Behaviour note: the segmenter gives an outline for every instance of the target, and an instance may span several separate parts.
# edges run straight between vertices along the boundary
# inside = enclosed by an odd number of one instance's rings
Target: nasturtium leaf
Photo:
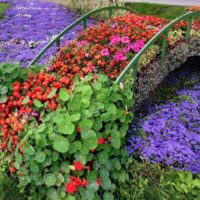
[[[69,100],[70,96],[67,90],[63,88],[61,88],[59,92],[59,99],[63,101],[63,102],[67,102]]]
[[[35,153],[35,149],[33,148],[34,147],[29,144],[29,143],[25,143],[24,148],[24,153],[30,155],[34,155]]]
[[[112,131],[111,136],[111,144],[115,149],[119,149],[121,145],[121,141],[120,134],[118,131]]]
[[[87,98],[83,98],[79,101],[81,102],[81,106],[84,108],[88,108],[90,104],[90,100],[86,99]]]
[[[51,157],[52,159],[52,161],[57,161],[59,157],[58,153],[57,152],[53,152]]]
[[[61,173],[57,173],[56,176],[56,184],[57,186],[61,186],[61,185],[64,181],[65,180],[63,175]]]
[[[102,84],[100,82],[96,81],[92,84],[92,86],[93,88],[98,91],[99,90],[102,88]]]
[[[50,99],[51,98],[56,94],[57,90],[56,88],[53,88],[50,92],[47,97],[48,98]]]
[[[106,179],[105,179],[101,181],[101,187],[105,190],[110,190],[112,184],[110,178]]]
[[[0,95],[0,103],[5,103],[7,100],[7,96],[5,95]]]
[[[41,108],[43,106],[41,102],[37,99],[34,99],[33,101],[34,105],[38,108]]]
[[[94,192],[98,191],[99,187],[96,181],[93,181],[89,183],[88,182],[87,189]]]
[[[58,129],[59,131],[64,134],[69,135],[73,133],[75,129],[75,128],[74,124],[69,121],[63,120],[62,119],[57,123]]]
[[[35,156],[35,160],[39,163],[45,162],[44,161],[46,157],[46,154],[43,152],[37,152]]]
[[[56,184],[56,176],[52,173],[48,173],[44,175],[43,178],[43,179],[45,183],[48,187],[52,186]]]
[[[77,114],[72,114],[70,117],[71,121],[74,122],[78,121],[81,117],[80,113],[75,113]]]
[[[61,153],[66,153],[69,149],[69,140],[68,142],[67,138],[64,137],[59,135],[56,135],[56,136],[53,143],[53,148],[57,151]]]
[[[108,154],[105,152],[103,151],[97,154],[99,162],[102,164],[106,164],[108,160]]]
[[[121,168],[121,164],[119,160],[114,160],[114,168],[115,166],[116,170],[120,170]]]
[[[70,195],[68,196],[67,196],[66,200],[76,200],[76,198]]]
[[[37,174],[39,171],[39,167],[37,163],[35,162],[31,162],[30,167],[30,171],[33,173]]]
[[[99,74],[98,76],[98,80],[103,83],[108,81],[108,77],[102,74]]]
[[[82,131],[86,130],[90,130],[92,128],[93,124],[92,120],[88,119],[83,119],[80,124],[80,127]]]
[[[115,114],[116,114],[117,110],[116,106],[115,105],[110,103],[111,104],[106,104],[106,107],[105,108],[108,113],[112,115]]]
[[[54,188],[50,188],[49,190],[48,188],[47,195],[47,199],[50,200],[60,200],[59,194],[58,193],[56,189]]]
[[[90,190],[86,189],[88,190],[85,190],[81,191],[81,193],[82,199],[87,200],[93,200],[95,195],[94,196],[94,192]]]
[[[95,123],[93,125],[94,130],[97,131],[98,131],[102,128],[103,124],[101,118],[97,117],[99,118],[95,118],[94,122],[95,120]]]
[[[103,195],[103,200],[114,200],[114,198],[113,194],[109,192],[105,192]]]
[[[8,92],[8,88],[6,86],[0,85],[0,94],[3,95],[7,93]]]
[[[104,122],[108,122],[112,120],[112,119],[111,115],[107,112],[106,113],[102,113],[101,116],[102,121]]]
[[[29,96],[26,96],[23,101],[22,104],[24,105],[28,103],[30,99]]]

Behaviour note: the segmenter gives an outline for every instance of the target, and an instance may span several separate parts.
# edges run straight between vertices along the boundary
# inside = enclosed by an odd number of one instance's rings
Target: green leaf
[[[63,120],[61,120],[57,122],[58,128],[59,131],[64,134],[69,135],[73,133],[75,129],[75,128],[74,124],[69,121]]]
[[[7,93],[8,92],[8,88],[6,86],[0,85],[0,94],[3,95]]]
[[[114,200],[114,198],[113,194],[109,192],[105,192],[103,195],[103,200]]]
[[[68,196],[67,196],[66,200],[76,200],[76,198],[70,195]]]
[[[23,101],[22,104],[24,105],[28,103],[30,99],[29,96],[26,96]]]
[[[61,173],[57,173],[56,176],[56,184],[57,186],[61,186],[61,185],[64,181],[65,180],[63,175]]]
[[[41,108],[43,106],[41,102],[37,99],[34,99],[33,101],[34,105],[38,108]]]
[[[53,148],[57,151],[61,153],[66,153],[69,149],[69,143],[67,139],[67,138],[64,137],[59,135],[56,135],[56,136],[53,143]]]
[[[70,96],[67,90],[63,88],[61,88],[59,92],[59,100],[60,98],[63,102],[67,102],[69,100]]]
[[[108,154],[106,152],[102,151],[103,152],[98,153],[98,159],[101,164],[106,164],[108,161]]]
[[[39,165],[38,167],[37,163],[33,162],[31,162],[30,167],[30,171],[36,174],[39,172]]]
[[[28,143],[27,142],[24,146],[24,153],[30,155],[34,155],[35,153],[35,149],[32,147],[34,146],[32,146]]]
[[[92,120],[89,119],[85,119],[81,121],[80,126],[81,130],[84,131],[90,130],[92,128],[93,124]]]
[[[5,103],[7,100],[7,96],[5,95],[0,95],[0,103]]]
[[[51,98],[56,94],[57,90],[58,89],[53,88],[55,89],[52,89],[50,93],[48,94],[47,98],[51,99],[49,98]]]
[[[121,168],[121,164],[119,160],[115,160],[114,163],[114,167],[117,168],[115,169],[119,171]]]
[[[87,186],[87,189],[94,192],[98,191],[99,187],[96,181],[94,181],[90,182]]]
[[[56,178],[54,174],[52,173],[48,173],[44,175],[43,178],[43,179],[45,183],[48,187],[52,186],[56,184]]]
[[[80,113],[75,113],[77,114],[72,114],[70,117],[71,121],[74,122],[78,121],[81,117]]]
[[[56,189],[54,188],[50,188],[49,190],[48,188],[47,195],[47,199],[50,200],[60,200],[59,194],[58,193]]]
[[[111,144],[115,149],[119,149],[121,145],[121,141],[120,134],[118,131],[112,131],[111,136]]]
[[[45,162],[44,161],[46,157],[46,154],[43,152],[37,152],[35,156],[35,160],[39,163]]]
[[[97,131],[98,131],[102,128],[103,124],[101,118],[97,117],[99,118],[95,118],[94,122],[95,120],[95,123],[93,125],[94,130]]]

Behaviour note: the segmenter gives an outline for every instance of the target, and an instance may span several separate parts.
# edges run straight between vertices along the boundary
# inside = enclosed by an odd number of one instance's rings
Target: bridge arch
[[[138,72],[136,81],[134,95],[135,93],[135,105],[136,109],[143,108],[145,108],[145,105],[149,105],[152,95],[155,96],[157,89],[162,82],[171,72],[175,71],[180,68],[189,66],[199,67],[200,69],[200,38],[192,38],[187,41],[183,41],[178,43],[174,48],[167,51],[166,56],[165,64],[163,65],[162,66],[162,61],[159,59],[155,59],[155,61],[149,64],[146,68],[145,72]]]

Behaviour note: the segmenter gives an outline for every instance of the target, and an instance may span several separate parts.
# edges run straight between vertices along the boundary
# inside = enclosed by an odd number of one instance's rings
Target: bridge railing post
[[[85,30],[87,27],[87,20],[86,16],[83,20],[83,29]]]
[[[57,53],[60,49],[60,39],[59,37],[56,41]]]

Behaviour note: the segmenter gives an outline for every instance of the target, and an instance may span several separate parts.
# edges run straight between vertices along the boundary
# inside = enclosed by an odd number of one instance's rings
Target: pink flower
[[[116,23],[115,22],[112,26],[113,29],[117,28],[118,24]]]
[[[145,42],[142,40],[138,40],[140,41],[137,41],[134,45],[133,49],[136,53],[140,51],[145,45]]]
[[[106,57],[110,56],[110,53],[108,49],[106,48],[101,50],[101,55],[104,56],[108,56]]]
[[[95,67],[96,66],[92,65],[87,68],[90,73],[93,73],[91,72],[95,71]]]
[[[120,41],[121,43],[121,37],[119,36],[112,35],[110,38],[110,45],[117,45]]]
[[[79,46],[80,47],[89,45],[89,42],[87,40],[84,40],[77,42],[77,46]]]
[[[124,56],[125,55],[120,52],[118,52],[114,57],[115,61],[119,62],[120,61],[128,59],[126,58],[128,57]]]
[[[125,36],[121,38],[121,42],[125,44],[131,43],[130,42],[130,41],[129,37]]]

